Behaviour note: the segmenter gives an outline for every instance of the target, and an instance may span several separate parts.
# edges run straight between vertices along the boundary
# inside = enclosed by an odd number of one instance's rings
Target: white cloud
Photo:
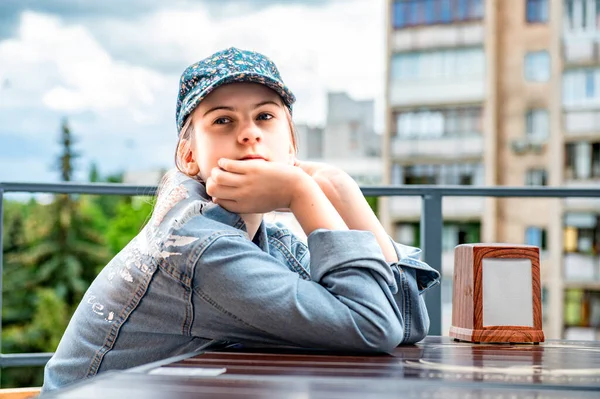
[[[0,105],[7,106],[12,101],[21,104],[31,105],[40,102],[50,110],[72,112],[90,111],[103,114],[117,108],[125,108],[143,117],[138,117],[138,123],[151,118],[157,92],[165,89],[168,79],[148,67],[129,65],[114,60],[99,44],[83,26],[64,26],[56,17],[28,12],[22,14],[20,29],[16,38],[0,43],[0,58],[10,60],[0,66],[0,75],[9,80],[22,97],[6,96],[5,102]],[[26,104],[32,97],[38,98],[32,103]]]
[[[310,7],[299,4],[272,6],[245,16],[238,16],[216,20],[201,6],[184,10],[160,10],[134,25],[117,20],[106,21],[105,30],[113,32],[124,40],[119,45],[137,49],[139,54],[155,52],[171,60],[179,60],[180,69],[216,51],[231,46],[259,51],[269,56],[276,62],[286,82],[298,97],[296,119],[302,122],[322,123],[325,118],[326,90],[345,91],[358,98],[383,98],[385,33],[384,12],[385,0],[351,0],[343,2],[334,2],[322,7]]]
[[[139,20],[108,19],[101,24],[107,34],[133,53],[153,53],[170,60],[180,60],[180,71],[187,65],[220,49],[231,46],[257,50],[270,56],[278,65],[286,82],[297,95],[296,117],[300,122],[321,123],[325,120],[326,90],[345,91],[358,98],[382,98],[384,75],[384,37],[383,0],[355,0],[344,2],[334,2],[322,7],[310,7],[299,4],[273,6],[249,15],[214,20],[201,5],[188,10],[159,10]],[[14,61],[0,65],[0,78],[7,78],[36,97],[26,96],[20,104],[42,101],[43,105],[53,110],[73,112],[88,110],[104,115],[112,110],[125,108],[130,111],[134,122],[145,124],[157,122],[158,115],[155,106],[168,104],[172,113],[176,92],[176,76],[167,76],[154,70],[152,65],[144,65],[142,56],[137,64],[116,61],[83,25],[65,25],[55,16],[25,12],[22,16],[18,38],[0,42],[0,58]],[[157,102],[157,96],[162,97],[168,93],[173,97]],[[18,99],[0,101],[0,106],[7,106],[6,101],[16,103]]]
[[[69,116],[73,130],[79,137],[79,149],[87,159],[97,159],[102,170],[137,169],[153,166],[171,166],[175,134],[174,112],[179,74],[186,66],[223,48],[234,46],[263,52],[276,62],[284,79],[298,98],[295,110],[295,121],[316,124],[325,122],[327,90],[345,91],[355,98],[375,98],[380,107],[383,99],[385,31],[384,0],[348,0],[315,7],[298,4],[272,6],[248,15],[213,18],[200,4],[183,10],[172,8],[164,9],[129,20],[103,17],[92,22],[68,23],[59,16],[30,12],[22,13],[17,36],[0,42],[0,111],[4,117],[14,109],[31,114],[27,120],[5,121],[13,133],[48,138],[48,134],[57,135],[61,116]],[[43,165],[51,165],[54,154],[49,151],[48,160],[35,166],[36,176],[46,176]],[[380,108],[376,114],[380,123],[383,114]]]

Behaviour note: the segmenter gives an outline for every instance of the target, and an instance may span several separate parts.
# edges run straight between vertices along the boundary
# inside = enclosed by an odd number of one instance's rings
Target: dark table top
[[[600,342],[550,341],[539,345],[527,344],[473,344],[456,342],[447,337],[428,337],[418,345],[397,347],[391,355],[370,355],[326,352],[315,350],[263,348],[209,351],[181,357],[126,371],[109,372],[57,392],[49,397],[66,398],[268,398],[304,399],[315,398],[546,398],[600,398]]]

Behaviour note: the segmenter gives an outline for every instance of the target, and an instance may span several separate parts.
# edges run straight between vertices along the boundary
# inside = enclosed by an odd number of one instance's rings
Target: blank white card
[[[513,259],[499,258],[484,258],[482,263],[483,297],[483,327],[494,326],[516,326],[533,327],[532,280],[532,265],[530,259],[517,258]]]

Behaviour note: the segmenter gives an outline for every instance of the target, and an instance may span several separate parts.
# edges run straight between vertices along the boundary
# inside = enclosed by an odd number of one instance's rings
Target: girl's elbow
[[[389,328],[385,338],[381,342],[383,350],[388,353],[392,352],[397,346],[401,344],[404,336],[405,330],[404,325],[398,320],[396,319],[390,322]]]
[[[402,341],[404,334],[404,327],[399,320],[386,320],[386,321],[378,325],[376,329],[370,333],[368,337],[364,336],[359,345],[361,346],[360,350],[370,352],[380,352],[391,353]]]

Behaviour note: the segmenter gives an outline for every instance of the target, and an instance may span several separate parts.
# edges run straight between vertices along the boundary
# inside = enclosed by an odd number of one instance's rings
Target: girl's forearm
[[[314,231],[321,228],[331,230],[347,230],[348,228],[338,212],[316,182],[306,174],[301,173],[297,182],[292,201],[290,205],[290,209],[298,221],[303,230],[307,236]]]
[[[387,233],[364,197],[355,181],[348,174],[342,173],[322,181],[318,181],[320,186],[331,203],[335,208],[349,229],[356,230],[371,231],[375,236],[381,248],[387,262],[397,262],[398,258],[395,250],[391,242]]]

